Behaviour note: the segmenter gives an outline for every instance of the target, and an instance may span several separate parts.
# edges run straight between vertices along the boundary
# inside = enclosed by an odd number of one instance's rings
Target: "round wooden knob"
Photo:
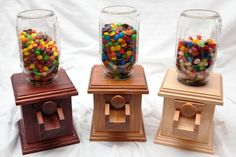
[[[114,96],[111,100],[111,105],[115,108],[119,109],[123,107],[124,106],[126,101],[125,102],[125,98],[120,95],[118,95]]]
[[[42,112],[45,114],[50,115],[56,112],[57,108],[57,104],[55,102],[51,101],[49,101],[45,102],[42,106]]]
[[[182,105],[180,109],[181,113],[183,116],[188,118],[192,117],[196,114],[196,110],[195,106],[194,106],[190,103],[186,103]]]

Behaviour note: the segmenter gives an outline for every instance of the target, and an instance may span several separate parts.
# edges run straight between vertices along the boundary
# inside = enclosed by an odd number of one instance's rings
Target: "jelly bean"
[[[216,43],[214,39],[206,39],[200,35],[195,36],[197,37],[189,37],[186,39],[180,39],[177,43],[177,56],[176,65],[180,76],[185,79],[187,79],[182,82],[188,81],[187,85],[190,82],[199,82],[205,79],[209,74],[210,69],[211,69],[213,64],[214,64],[216,49]]]

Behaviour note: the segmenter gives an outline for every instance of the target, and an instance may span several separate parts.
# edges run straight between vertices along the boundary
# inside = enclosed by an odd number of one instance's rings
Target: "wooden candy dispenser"
[[[223,98],[222,79],[221,75],[216,73],[212,73],[209,77],[208,83],[203,86],[188,86],[179,82],[177,79],[177,73],[175,69],[171,69],[167,71],[167,72],[160,89],[158,95],[164,97],[164,102],[162,119],[160,128],[155,140],[155,144],[156,143],[197,151],[209,153],[213,153],[213,139],[214,131],[213,118],[216,105],[223,105]]]
[[[71,96],[78,95],[77,91],[62,67],[58,73],[58,78],[51,84],[37,87],[27,84],[25,80],[25,75],[22,73],[13,74],[11,78],[13,88],[14,92],[16,105],[21,107],[21,111],[22,119],[18,122],[23,155],[26,154],[40,151],[72,144],[79,143],[79,139],[74,129],[73,124],[72,115]]]
[[[144,72],[143,68],[139,65],[136,65],[134,69],[134,76],[128,79],[124,80],[114,80],[107,78],[104,74],[104,69],[102,65],[95,65],[92,69],[89,85],[88,92],[94,95],[94,109],[90,140],[95,141],[146,141],[143,122],[141,107],[142,94],[148,94],[148,89]]]

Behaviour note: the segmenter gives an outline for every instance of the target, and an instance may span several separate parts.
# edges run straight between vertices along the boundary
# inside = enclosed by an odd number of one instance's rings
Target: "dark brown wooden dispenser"
[[[62,67],[58,73],[58,77],[52,84],[36,87],[30,85],[26,83],[25,75],[22,73],[13,74],[11,78],[13,88],[15,97],[16,105],[21,106],[22,119],[18,122],[23,155],[26,154],[40,151],[72,144],[79,143],[79,139],[74,129],[73,124],[72,115],[71,96],[78,95],[77,91]]]

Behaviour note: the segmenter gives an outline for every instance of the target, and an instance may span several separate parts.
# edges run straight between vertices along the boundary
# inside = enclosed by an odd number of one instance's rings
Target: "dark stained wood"
[[[78,95],[77,91],[67,75],[63,69],[61,69],[55,82],[49,85],[42,86],[38,87],[32,86],[26,83],[24,74],[20,73],[19,74],[15,74],[11,77],[15,98],[16,104],[21,106],[22,119],[19,121],[19,125],[21,140],[23,154],[26,154],[40,151],[63,146],[71,144],[78,143],[79,139],[75,131],[73,126],[72,111],[71,96]]]
[[[106,78],[104,74],[104,70],[102,65],[95,65],[92,69],[89,83],[88,92],[94,94],[94,108],[92,126],[90,140],[95,141],[146,141],[145,133],[144,131],[142,114],[141,107],[142,94],[148,94],[148,88],[145,76],[144,70],[141,65],[136,65],[134,71],[134,75],[130,79],[124,80],[113,80]]]
[[[65,146],[78,143],[80,142],[79,138],[74,128],[73,129],[72,133],[65,136],[61,136],[56,138],[51,139],[42,141],[38,141],[33,143],[27,143],[26,141],[24,125],[23,124],[21,119],[18,123],[20,135],[21,142],[22,152],[24,155],[27,154],[41,151],[51,149]]]
[[[40,101],[51,99],[53,97],[54,99],[61,98],[65,97],[78,95],[78,93],[73,84],[64,70],[65,69],[60,68],[57,79],[51,84],[43,86],[36,87],[31,85],[27,83],[25,79],[25,75],[22,73],[13,74],[11,78],[16,104],[17,105],[25,105],[33,103]]]

